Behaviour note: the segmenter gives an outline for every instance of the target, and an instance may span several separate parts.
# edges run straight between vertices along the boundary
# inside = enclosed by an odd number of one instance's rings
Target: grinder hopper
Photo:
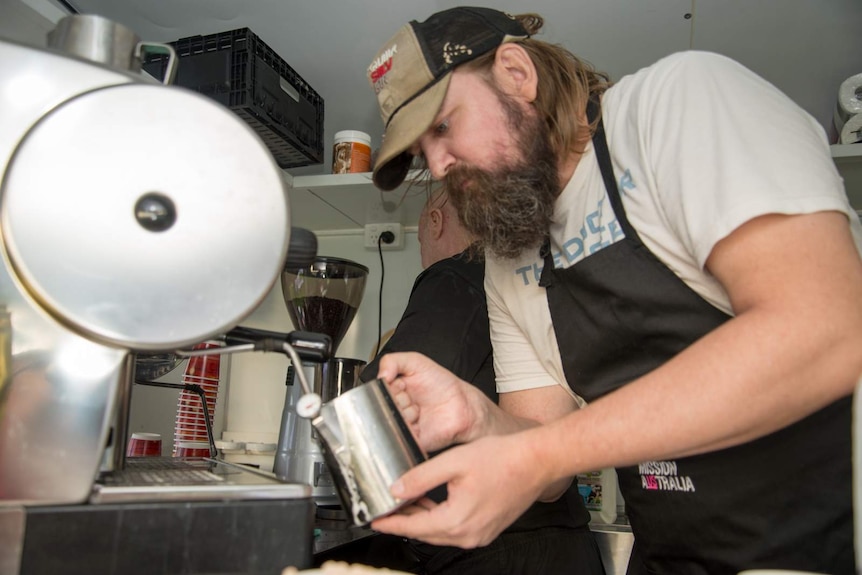
[[[294,325],[297,330],[328,334],[332,339],[332,351],[334,355],[353,319],[363,296],[369,269],[361,264],[349,260],[322,256],[318,256],[310,266],[284,270],[281,278],[284,297],[288,312]]]

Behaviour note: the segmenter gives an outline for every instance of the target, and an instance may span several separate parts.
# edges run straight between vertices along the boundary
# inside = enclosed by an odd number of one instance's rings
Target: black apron
[[[756,441],[711,453],[669,461],[649,462],[616,470],[637,544],[628,573],[735,575],[743,569],[772,567],[846,575],[854,574],[851,470],[851,398],[842,399],[797,423]],[[649,251],[627,219],[613,171],[601,120],[592,141],[609,198],[625,237],[568,268],[555,270],[547,241],[540,252],[545,261],[539,284],[545,288],[567,383],[576,393],[590,402],[659,367],[695,341],[730,318],[700,297]]]

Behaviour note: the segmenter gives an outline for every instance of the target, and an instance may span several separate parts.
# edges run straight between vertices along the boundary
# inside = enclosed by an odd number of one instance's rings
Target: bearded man
[[[512,16],[492,9],[459,7],[404,26],[386,43],[368,71],[386,130],[372,176],[380,189],[395,189],[417,161],[445,185],[467,229],[481,241],[486,253],[485,286],[500,406],[419,353],[389,354],[380,360],[378,376],[386,380],[425,450],[459,444],[405,474],[391,489],[397,497],[420,498],[400,513],[373,522],[373,528],[438,545],[485,546],[533,502],[556,499],[576,474],[615,466],[636,541],[629,573],[729,574],[766,568],[854,574],[850,399],[862,370],[862,228],[831,158],[823,127],[772,85],[724,56],[694,51],[672,54],[610,86],[608,78],[563,48],[533,39],[544,22],[535,14]],[[449,499],[439,504],[420,496],[443,483]]]

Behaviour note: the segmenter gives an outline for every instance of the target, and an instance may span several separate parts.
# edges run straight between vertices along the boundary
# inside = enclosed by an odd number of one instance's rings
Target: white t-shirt
[[[824,131],[814,119],[769,83],[730,59],[715,54],[693,51],[674,54],[617,82],[602,98],[602,114],[614,171],[627,217],[647,247],[694,291],[720,310],[732,315],[729,300],[721,285],[703,267],[714,245],[746,221],[768,213],[797,214],[833,210],[848,214],[857,246],[862,254],[862,225],[848,202],[841,178],[832,160]],[[500,260],[487,255],[485,280],[498,391],[502,393],[560,384],[574,396],[566,383],[544,289],[538,285],[543,263],[536,249],[515,260]],[[556,268],[566,268],[624,236],[610,204],[591,144],[556,203],[550,234]]]

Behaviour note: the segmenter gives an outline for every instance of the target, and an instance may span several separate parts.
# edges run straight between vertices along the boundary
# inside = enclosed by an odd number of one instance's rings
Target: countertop
[[[368,527],[353,526],[342,509],[331,509],[318,507],[314,523],[314,535],[312,552],[316,561],[328,558],[337,558],[342,551],[348,558],[355,548],[372,547],[360,542],[378,534]],[[613,524],[590,523],[590,527],[598,543],[607,575],[625,574],[634,539],[631,528],[624,515]],[[259,471],[263,475],[275,476],[271,473]]]
[[[348,521],[339,519],[329,519],[315,518],[314,528],[313,554],[317,555],[328,551],[335,548],[377,534],[372,529],[365,527],[352,526]]]
[[[316,557],[336,558],[342,547],[350,558],[354,556],[348,550],[355,545],[349,545],[377,534],[369,528],[352,526],[346,519],[327,519],[317,517],[315,522],[313,553]],[[624,518],[613,524],[590,524],[600,550],[607,575],[625,575],[634,540],[630,526]]]

